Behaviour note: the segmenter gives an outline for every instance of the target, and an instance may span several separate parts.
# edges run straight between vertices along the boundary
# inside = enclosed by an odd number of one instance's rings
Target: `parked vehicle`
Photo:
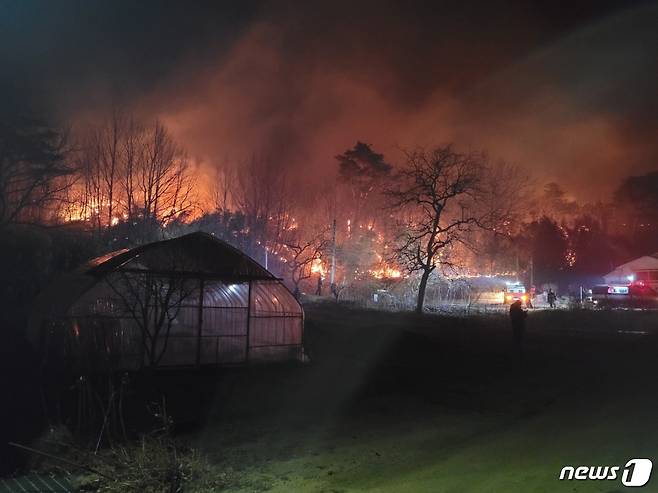
[[[505,290],[504,299],[504,304],[510,304],[515,301],[519,300],[525,305],[527,305],[529,300],[529,294],[526,289],[524,285],[520,283],[508,283]]]
[[[608,284],[595,286],[591,288],[591,298],[587,300],[596,306],[607,307],[620,307],[641,308],[658,307],[658,292],[652,287],[642,281],[635,281],[628,284]]]

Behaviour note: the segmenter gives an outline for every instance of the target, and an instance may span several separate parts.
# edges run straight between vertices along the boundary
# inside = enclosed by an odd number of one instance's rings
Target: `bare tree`
[[[229,211],[234,201],[233,195],[236,184],[236,172],[233,166],[225,161],[222,167],[216,170],[214,180],[214,186],[212,191],[212,195],[215,208],[216,211]]]
[[[132,116],[127,122],[123,142],[123,163],[121,171],[121,176],[122,194],[125,206],[125,214],[128,220],[133,220],[135,214],[138,201],[136,196],[137,190],[137,171],[143,167],[145,158],[144,130]]]
[[[152,128],[147,131],[145,142],[145,158],[143,164],[137,174],[138,188],[141,193],[141,204],[143,218],[146,222],[150,221],[163,223],[189,210],[193,205],[192,195],[193,185],[187,157],[174,141],[163,125],[156,121]]]
[[[245,217],[245,224],[252,242],[250,253],[257,258],[261,257],[259,249],[263,252],[267,248],[275,258],[281,253],[280,249],[284,242],[287,232],[296,228],[296,222],[293,213],[295,198],[291,185],[284,170],[269,161],[254,157],[248,162],[238,168],[235,179],[236,185],[232,195],[236,205]]]
[[[63,193],[70,185],[70,180],[65,179],[74,171],[66,162],[66,141],[63,134],[53,129],[40,119],[22,114],[8,116],[0,124],[0,227],[17,222],[30,222],[41,217],[43,212],[55,206],[62,198]]]
[[[98,137],[101,176],[106,196],[106,204],[107,221],[106,225],[109,227],[113,224],[118,188],[118,177],[121,157],[121,141],[123,140],[124,124],[123,118],[117,109],[115,109],[110,120],[106,126],[100,130]]]
[[[110,227],[116,220],[122,191],[120,180],[124,158],[123,142],[125,138],[126,124],[124,117],[118,110],[114,110],[111,117],[102,125],[89,128],[81,138],[77,155],[77,169],[81,185],[79,190],[77,219],[90,220],[99,232],[105,227]]]
[[[500,161],[486,166],[480,182],[476,207],[482,228],[478,231],[479,239],[478,253],[481,260],[486,260],[488,269],[491,274],[496,273],[496,267],[502,266],[508,270],[512,270],[511,266],[518,255],[518,244],[512,241],[513,237],[519,234],[523,222],[533,215],[533,209],[528,205],[534,203],[530,192],[532,183],[528,173],[519,166]]]
[[[158,270],[154,271],[140,267],[121,269],[113,275],[106,278],[107,283],[118,300],[120,313],[129,316],[139,329],[142,349],[148,366],[152,368],[158,366],[167,350],[172,328],[185,302],[199,292],[199,281],[181,274],[185,269],[179,254],[174,252],[158,259]]]
[[[451,263],[445,254],[446,250],[455,243],[464,241],[472,227],[479,224],[481,217],[477,215],[474,205],[484,168],[483,156],[475,154],[462,154],[453,150],[452,146],[446,145],[428,151],[421,149],[406,153],[406,165],[396,176],[397,185],[387,191],[391,206],[403,216],[402,227],[394,253],[397,261],[411,273],[421,272],[416,307],[416,311],[422,313],[428,279],[438,265],[447,265]]]
[[[81,138],[76,160],[80,181],[77,187],[77,219],[93,222],[99,231],[123,219],[138,220],[144,225],[160,226],[189,212],[195,206],[194,183],[188,159],[184,151],[179,147],[163,125],[156,121],[152,126],[144,126],[133,117],[114,111],[107,124],[89,129]]]
[[[326,229],[306,237],[296,233],[283,242],[283,252],[286,256],[285,264],[289,272],[290,279],[294,287],[293,293],[296,298],[299,298],[300,292],[299,286],[302,281],[311,277],[312,273],[312,263],[322,258],[325,250],[329,242]]]
[[[101,158],[100,131],[96,128],[90,128],[79,139],[75,158],[76,172],[79,178],[76,197],[69,219],[89,221],[98,232],[102,229],[103,205],[105,201],[105,196],[103,184],[103,175],[101,167]]]

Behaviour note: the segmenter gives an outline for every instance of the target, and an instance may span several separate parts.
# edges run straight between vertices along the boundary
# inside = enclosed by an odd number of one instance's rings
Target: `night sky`
[[[78,128],[116,106],[165,122],[204,170],[259,155],[280,167],[299,172],[301,185],[316,184],[336,172],[333,157],[359,140],[370,142],[393,163],[400,159],[400,148],[454,142],[462,148],[486,149],[494,159],[503,159],[527,167],[540,183],[557,180],[580,201],[606,198],[624,175],[658,169],[658,2],[496,2],[224,2],[43,2],[2,0],[0,22],[2,77],[25,90],[32,101]]]

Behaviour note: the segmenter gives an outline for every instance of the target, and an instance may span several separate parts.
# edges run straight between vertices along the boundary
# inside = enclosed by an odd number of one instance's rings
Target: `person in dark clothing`
[[[520,351],[525,329],[525,320],[527,316],[527,312],[523,310],[521,301],[517,300],[511,304],[509,313],[513,332],[514,341]]]
[[[549,288],[549,290],[547,294],[547,300],[549,304],[550,307],[553,308],[555,307],[556,298],[556,294]]]
[[[318,296],[321,296],[322,294],[323,281],[322,278],[321,274],[319,274],[318,277],[316,292],[315,294]]]

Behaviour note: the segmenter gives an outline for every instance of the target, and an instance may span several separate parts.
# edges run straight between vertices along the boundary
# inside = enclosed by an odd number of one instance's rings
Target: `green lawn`
[[[621,481],[557,481],[563,465],[623,465],[632,457],[656,458],[658,450],[656,337],[617,332],[627,326],[652,331],[658,317],[647,313],[563,312],[531,314],[523,362],[519,362],[511,348],[505,317],[457,319],[348,310],[319,306],[307,310],[307,341],[314,363],[301,367],[259,368],[233,372],[221,379],[204,427],[194,434],[194,445],[207,455],[215,471],[230,471],[231,491],[314,492],[551,492],[624,491]],[[658,479],[654,480],[640,491],[658,491]]]

